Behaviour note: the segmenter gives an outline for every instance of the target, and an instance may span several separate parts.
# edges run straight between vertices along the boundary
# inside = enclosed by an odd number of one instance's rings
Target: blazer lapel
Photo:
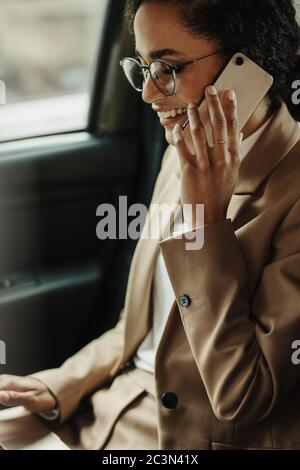
[[[274,114],[270,122],[255,144],[246,155],[240,166],[239,180],[234,192],[234,194],[253,194],[261,183],[290,151],[296,144],[300,136],[300,131],[298,123],[291,116],[285,103],[281,99],[278,109]]]
[[[132,260],[127,289],[125,303],[125,343],[124,347],[123,358],[130,357],[137,348],[139,344],[149,330],[152,320],[149,315],[153,274],[156,260],[159,250],[158,241],[164,238],[169,227],[172,227],[172,222],[180,203],[180,182],[175,173],[171,173],[170,178],[158,197],[157,204],[168,204],[170,208],[170,217],[163,218],[162,223],[158,230],[158,238],[155,239],[150,237],[151,231],[156,233],[159,207],[155,205],[151,215],[149,212]]]
[[[227,211],[227,217],[231,219],[235,226],[238,226],[237,221],[239,215],[259,186],[269,175],[296,144],[300,137],[300,131],[298,123],[291,116],[285,103],[281,99],[278,104],[278,109],[276,110],[269,123],[250,150],[246,152],[241,163],[238,183],[235,189]]]

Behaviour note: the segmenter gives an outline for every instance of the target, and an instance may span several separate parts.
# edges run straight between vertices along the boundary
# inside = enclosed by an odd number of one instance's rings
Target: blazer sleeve
[[[247,265],[230,219],[205,225],[197,230],[204,230],[204,247],[194,251],[185,250],[185,238],[167,238],[159,243],[176,297],[184,329],[214,413],[220,421],[244,424],[262,420],[269,415],[282,398],[300,378],[300,366],[294,365],[291,359],[292,353],[292,344],[300,333],[300,200],[298,200],[288,212],[274,234],[271,260],[263,268],[255,293],[249,299]],[[183,293],[190,298],[190,303],[184,302],[180,303],[180,297]]]
[[[83,397],[95,389],[101,387],[106,380],[110,378],[110,373],[123,351],[125,311],[123,307],[121,311],[119,320],[115,327],[107,331],[98,338],[88,344],[74,355],[66,360],[60,367],[41,371],[30,375],[42,381],[54,395],[58,401],[60,412],[59,418],[56,424],[61,424],[75,411]]]

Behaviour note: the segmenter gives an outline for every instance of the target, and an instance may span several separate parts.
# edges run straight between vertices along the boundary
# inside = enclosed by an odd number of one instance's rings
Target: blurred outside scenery
[[[46,134],[82,129],[86,128],[89,106],[89,100],[99,48],[102,28],[104,24],[108,0],[0,0],[0,80],[6,84],[6,105],[0,105],[0,141]]]

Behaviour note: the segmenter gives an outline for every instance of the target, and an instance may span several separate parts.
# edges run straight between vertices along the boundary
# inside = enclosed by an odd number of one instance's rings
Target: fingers
[[[0,403],[5,406],[18,406],[22,405],[22,406],[31,408],[34,404],[36,399],[34,392],[30,391],[26,392],[6,391],[0,391]]]
[[[212,127],[213,141],[218,139],[226,141],[224,144],[215,143],[211,151],[212,155],[212,164],[217,165],[221,164],[228,163],[227,146],[228,146],[227,137],[227,125],[226,118],[223,111],[216,88],[212,86],[206,87],[205,93]]]
[[[230,153],[231,159],[232,164],[240,164],[240,158],[241,142],[238,123],[237,116],[237,105],[236,96],[233,90],[228,90],[225,94],[224,98],[223,107],[227,125],[228,144],[228,148]]]
[[[32,390],[34,387],[34,385],[31,378],[11,375],[5,374],[1,374],[0,377],[0,391],[15,391],[24,392]]]
[[[187,108],[190,126],[190,130],[193,142],[194,147],[196,151],[197,164],[201,167],[207,167],[209,164],[209,158],[207,146],[207,141],[206,136],[203,125],[197,105],[193,103],[190,103]]]
[[[191,155],[187,147],[183,137],[182,130],[181,126],[178,124],[174,127],[173,132],[173,138],[174,144],[176,148],[179,159],[181,169],[184,169],[183,168],[186,163],[193,164],[194,160],[194,159],[193,155]]]
[[[57,402],[56,398],[43,382],[38,379],[28,376],[23,377],[11,375],[3,374],[0,377],[0,404],[8,407],[13,406],[23,406],[30,411],[33,412],[49,410],[54,408]]]
[[[211,119],[213,140],[221,140],[225,143],[214,143],[213,148],[209,150],[204,128],[197,105],[190,103],[188,107],[188,112],[190,131],[194,147],[196,152],[196,156],[191,155],[184,140],[181,127],[177,124],[173,130],[173,139],[180,161],[181,169],[185,163],[196,165],[204,169],[212,165],[222,167],[226,164],[239,164],[241,155],[241,143],[237,115],[237,103],[235,94],[233,90],[224,92],[222,103],[221,104],[217,90],[212,85],[206,88],[205,92],[209,115]]]
[[[2,374],[0,377],[0,403],[5,406],[17,406],[21,405],[30,408],[34,402],[36,394],[36,388],[32,382],[32,378],[16,376],[12,375]]]
[[[196,156],[190,154],[189,149],[188,149],[183,136],[182,129],[178,123],[173,130],[173,139],[180,161],[181,169],[186,162],[195,166],[196,162],[199,167],[206,168],[209,166],[209,158],[207,141],[202,121],[196,104],[190,103],[188,106],[188,114],[190,131],[194,147],[196,152]]]

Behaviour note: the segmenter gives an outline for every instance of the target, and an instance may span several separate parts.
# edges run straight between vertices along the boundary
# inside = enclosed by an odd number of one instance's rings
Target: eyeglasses
[[[173,95],[176,91],[176,74],[179,74],[186,66],[212,56],[224,52],[220,50],[205,56],[186,62],[174,65],[170,64],[163,60],[153,60],[147,65],[143,65],[136,59],[127,57],[120,61],[120,64],[123,68],[125,75],[129,82],[135,90],[142,92],[149,72],[152,81],[160,92],[168,96]]]

